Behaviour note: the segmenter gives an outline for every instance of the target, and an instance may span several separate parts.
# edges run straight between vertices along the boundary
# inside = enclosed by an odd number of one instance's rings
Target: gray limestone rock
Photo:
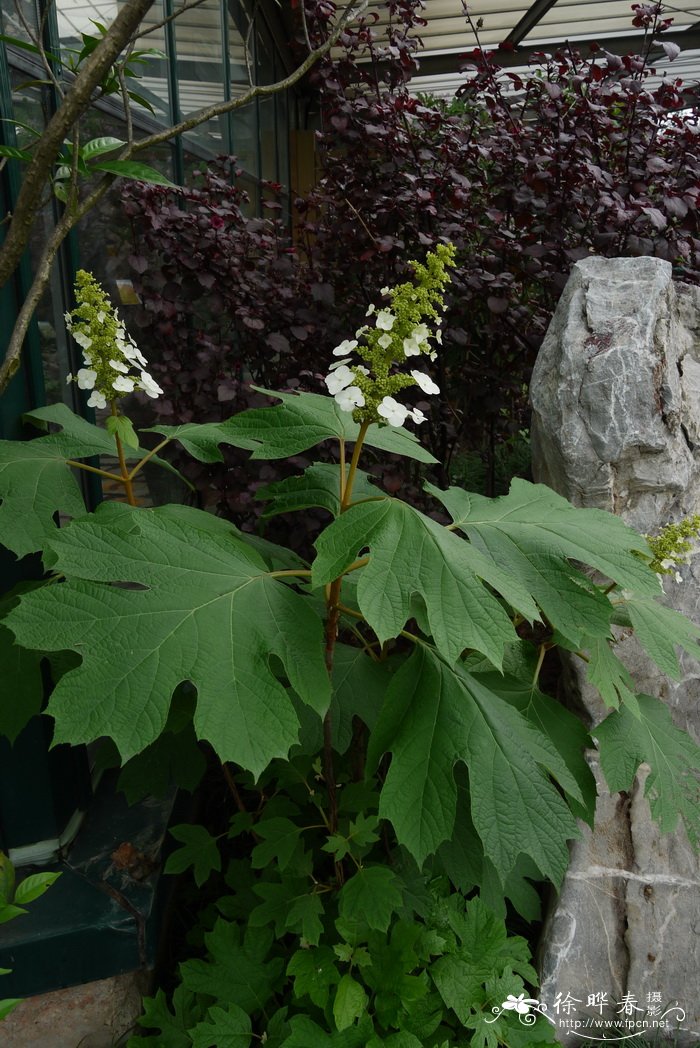
[[[578,505],[613,511],[643,533],[653,533],[667,523],[700,511],[700,288],[674,283],[670,264],[654,258],[587,259],[575,265],[538,357],[531,385],[534,476]],[[559,995],[560,1041],[575,1044],[573,1020],[586,1017],[615,1017],[626,994],[632,1010],[620,1010],[619,1021],[646,1021],[640,1033],[647,1039],[689,1046],[700,1042],[700,864],[683,831],[661,836],[650,817],[641,772],[629,795],[609,795],[593,754],[590,761],[598,782],[599,806],[594,833],[584,827],[581,839],[572,843],[570,868],[546,922],[541,949],[542,998],[552,1015]],[[666,700],[678,725],[700,740],[700,664],[683,655],[681,681],[668,681],[629,636],[621,635],[617,651],[634,676],[638,689]],[[565,665],[563,683],[568,702],[582,710],[593,730],[606,713],[596,692],[586,684],[577,659]],[[667,581],[668,604],[700,623],[700,557],[692,557],[679,584]],[[664,1009],[677,1003],[686,1012],[680,1033],[676,1014],[667,1014],[668,1027],[652,1027],[660,1001]],[[599,1012],[587,996],[605,992],[612,1007]],[[568,993],[579,1002],[565,1013],[560,1005]]]

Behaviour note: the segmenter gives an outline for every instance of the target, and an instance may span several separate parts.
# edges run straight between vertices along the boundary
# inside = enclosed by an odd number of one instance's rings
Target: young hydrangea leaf
[[[166,996],[162,989],[157,990],[155,997],[143,999],[143,1014],[137,1021],[142,1028],[161,1031],[162,1038],[156,1039],[145,1038],[146,1043],[166,1044],[171,1048],[191,1048],[191,1039],[187,1031],[202,1015],[203,1010],[194,994],[179,984],[173,994],[172,1002],[173,1010],[169,1008]]]
[[[290,477],[258,489],[256,495],[258,499],[271,502],[261,515],[265,518],[270,518],[278,514],[302,510],[314,507],[325,509],[335,518],[340,513],[339,466],[325,463],[316,463],[306,469],[301,476]],[[381,496],[382,491],[371,483],[368,474],[358,470],[355,474],[353,486],[353,503],[362,499]]]
[[[263,840],[255,846],[251,855],[251,865],[256,869],[262,869],[269,865],[274,863],[281,872],[287,868],[300,842],[302,833],[302,827],[283,817],[278,817],[262,820],[256,824],[255,829],[256,835]]]
[[[138,510],[114,505],[57,533],[54,545],[58,566],[68,581],[26,595],[5,621],[23,646],[76,651],[84,658],[80,667],[63,675],[54,691],[48,712],[56,718],[55,741],[89,742],[101,736],[111,736],[126,759],[153,743],[165,726],[173,691],[184,679],[193,682],[198,694],[194,723],[198,738],[209,740],[219,756],[259,775],[274,757],[284,757],[298,738],[299,722],[285,686],[275,677],[269,656],[277,655],[289,682],[301,699],[323,715],[330,701],[329,682],[323,659],[322,622],[305,599],[269,573],[261,557],[234,536],[204,532],[157,510]]]
[[[490,1000],[494,980],[507,978],[508,984],[501,1001],[510,993],[516,995],[524,990],[523,978],[536,985],[538,976],[529,962],[530,951],[526,941],[519,936],[509,937],[504,921],[493,914],[478,896],[469,902],[462,913],[459,898],[454,897],[445,904],[445,914],[457,937],[458,945],[456,951],[438,958],[430,967],[430,974],[445,1004],[452,1009],[464,1026],[474,1028],[474,1019],[483,1009],[479,1006],[488,1004],[488,1011],[494,1002]]]
[[[263,927],[269,924],[273,924],[276,937],[282,937],[287,929],[287,922],[290,911],[295,902],[308,894],[309,890],[309,883],[305,877],[295,876],[287,876],[280,881],[265,881],[254,884],[252,889],[255,895],[263,900],[260,904],[252,909],[248,919],[251,927]]]
[[[326,945],[315,948],[298,950],[291,958],[287,967],[287,975],[292,976],[294,980],[294,996],[298,999],[306,995],[320,1008],[325,1009],[330,995],[330,989],[340,981],[340,974],[336,965],[335,953]]]
[[[356,442],[360,427],[353,422],[351,414],[340,409],[333,398],[305,392],[290,394],[253,387],[256,391],[279,399],[282,403],[273,407],[251,409],[234,416],[221,426],[229,442],[245,448],[256,445],[251,458],[258,459],[286,458],[299,454],[328,439],[343,439],[348,442]],[[369,427],[364,442],[368,446],[430,464],[438,461],[419,444],[416,438],[405,429],[373,424]]]
[[[403,899],[400,881],[394,872],[387,867],[373,866],[359,868],[342,887],[339,896],[339,915],[348,924],[358,923],[383,932],[387,930],[393,913],[397,912],[401,907]]]
[[[237,1004],[229,1004],[226,1009],[214,1005],[208,1010],[207,1021],[199,1023],[189,1032],[192,1039],[192,1048],[250,1048],[253,1036],[250,1017]]]
[[[700,747],[685,733],[674,726],[669,709],[657,698],[642,694],[637,696],[639,711],[638,718],[624,708],[609,715],[594,731],[599,747],[601,766],[611,791],[629,790],[640,763],[647,763],[651,769],[646,779],[645,794],[649,800],[652,817],[657,821],[662,832],[673,832],[681,818],[691,843],[697,848],[700,837]]]
[[[371,768],[386,751],[394,754],[381,796],[379,815],[392,821],[398,839],[420,864],[454,833],[457,793],[453,766],[462,761],[469,770],[472,819],[486,852],[503,880],[513,868],[521,852],[530,855],[546,877],[558,884],[568,865],[567,840],[578,835],[574,817],[549,775],[567,784],[566,789],[582,801],[577,783],[553,743],[515,708],[459,666],[450,666],[425,646],[418,647],[394,678],[369,746],[368,761]]]
[[[292,1033],[283,1043],[281,1048],[365,1048],[368,1038],[372,1036],[373,1030],[373,1024],[366,1012],[356,1026],[329,1034],[307,1017],[298,1015],[291,1018],[290,1023]]]
[[[354,1021],[362,1016],[366,1008],[368,1001],[367,995],[361,984],[356,981],[350,974],[346,973],[340,980],[338,985],[333,1003],[333,1015],[336,1026],[339,1031],[345,1030],[353,1025]]]
[[[139,444],[138,437],[135,431],[133,424],[130,419],[123,415],[109,416],[105,421],[105,428],[108,433],[114,437],[118,436],[125,448],[137,449]]]
[[[553,557],[576,561],[596,569],[622,587],[654,597],[659,595],[658,579],[643,558],[651,556],[646,540],[620,519],[601,510],[576,508],[551,489],[516,478],[512,482],[508,495],[490,499],[454,488],[443,491],[426,484],[426,490],[441,502],[451,515],[456,526],[498,563],[516,573],[522,572],[537,600],[550,607],[552,624],[559,626],[557,616],[564,610],[556,592],[559,576],[551,577],[539,569]],[[581,602],[588,620],[596,621],[596,612],[590,602],[591,594],[581,582]],[[567,585],[567,595],[576,597],[576,590]],[[571,572],[571,578],[576,580],[579,574]]]
[[[388,497],[354,506],[325,529],[316,542],[317,557],[312,566],[314,585],[325,585],[341,574],[367,546],[371,553],[357,581],[357,600],[361,611],[382,642],[397,636],[413,613],[412,598],[418,593],[426,605],[429,629],[439,650],[454,661],[466,647],[483,652],[498,668],[502,663],[504,645],[516,639],[512,624],[501,604],[484,585],[482,579],[498,590],[507,601],[530,619],[538,618],[538,610],[524,587],[471,545],[405,503]]]
[[[622,607],[628,613],[638,641],[661,670],[673,679],[679,679],[680,671],[676,649],[679,645],[695,659],[700,659],[700,628],[681,613],[665,606],[657,600],[645,600],[631,595],[626,597]]]
[[[283,967],[281,958],[267,959],[273,944],[273,935],[269,929],[249,927],[242,941],[239,925],[219,918],[211,932],[205,935],[208,960],[195,959],[184,962],[181,966],[182,984],[190,991],[214,997],[221,1004],[235,1003],[248,1014],[264,1009],[271,998]]]
[[[318,946],[323,930],[323,925],[320,919],[324,912],[322,897],[316,893],[306,893],[293,901],[289,909],[285,924],[286,930],[297,934],[307,943],[313,946]]]
[[[221,870],[221,855],[215,838],[211,836],[204,826],[197,824],[184,824],[170,827],[169,833],[184,845],[171,853],[166,862],[164,872],[168,874],[179,874],[192,867],[196,886],[201,887],[212,872]]]

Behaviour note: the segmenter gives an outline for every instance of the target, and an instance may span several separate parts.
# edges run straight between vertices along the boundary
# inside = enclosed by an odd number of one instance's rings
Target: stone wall
[[[589,259],[576,263],[540,352],[531,386],[534,475],[577,505],[613,511],[643,533],[653,533],[666,523],[700,511],[700,289],[673,282],[670,264],[656,258]],[[569,994],[579,1002],[567,1017],[600,1014],[587,1001],[588,994],[607,993],[609,1002],[619,1005],[626,993],[644,1012],[676,1003],[687,1013],[679,1034],[675,1015],[667,1016],[678,1046],[700,1042],[700,865],[683,831],[662,837],[651,820],[643,793],[643,768],[629,795],[609,795],[592,756],[591,763],[599,783],[599,806],[594,833],[584,827],[582,839],[572,844],[570,869],[546,922],[541,951],[542,998],[550,1011]],[[683,655],[681,681],[668,681],[629,637],[622,637],[617,651],[633,673],[638,689],[664,698],[676,722],[700,741],[700,664]],[[606,713],[596,692],[584,684],[580,661],[573,658],[563,669],[566,701],[584,711],[593,732]],[[665,582],[669,604],[700,623],[700,557],[691,557],[680,584]],[[564,1026],[560,1027],[562,1044],[581,1043]],[[660,1028],[654,1036],[662,1044],[669,1035]],[[616,1007],[603,1012],[604,1018],[617,1013]],[[631,1011],[629,1018],[640,1019],[644,1013]]]

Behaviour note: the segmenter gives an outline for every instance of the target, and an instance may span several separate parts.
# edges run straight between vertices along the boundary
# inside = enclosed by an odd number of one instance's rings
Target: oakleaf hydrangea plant
[[[146,1044],[198,1045],[270,1043],[285,1048],[343,1045],[360,1048],[481,1048],[519,1044],[516,1003],[529,1000],[537,979],[524,939],[507,935],[506,905],[531,922],[540,916],[535,881],[562,882],[570,840],[595,819],[596,785],[583,752],[594,746],[611,790],[629,790],[639,765],[649,765],[644,790],[662,830],[683,829],[694,846],[700,837],[699,748],[675,724],[661,699],[640,693],[616,651],[616,626],[631,630],[665,674],[678,675],[678,647],[698,658],[700,629],[664,604],[658,576],[686,550],[690,532],[669,533],[655,546],[611,514],[572,506],[547,487],[515,479],[508,494],[495,499],[424,482],[430,515],[383,491],[362,466],[375,450],[411,458],[426,472],[435,462],[406,423],[421,424],[422,412],[403,397],[439,394],[429,369],[441,347],[442,298],[455,252],[445,244],[414,265],[414,280],[386,289],[361,328],[335,348],[326,380],[327,393],[269,393],[276,405],[244,411],[221,423],[157,425],[157,447],[145,452],[124,425],[120,404],[128,385],[155,393],[143,361],[99,289],[84,277],[70,327],[86,353],[78,380],[111,405],[108,433],[58,405],[35,410],[27,421],[60,429],[25,443],[0,442],[0,540],[18,556],[43,551],[48,584],[17,593],[2,607],[0,662],[9,693],[28,704],[0,724],[11,735],[40,707],[11,677],[69,650],[80,662],[58,675],[47,707],[57,743],[109,742],[131,799],[174,780],[191,789],[202,774],[202,741],[217,758],[233,807],[204,826],[177,826],[166,872],[191,871],[197,889],[219,873],[227,894],[205,910],[195,937],[203,950],[180,966],[180,984],[169,1002],[161,991],[145,1005]],[[324,459],[258,491],[266,518],[314,509],[326,515],[311,560],[191,506],[137,507],[132,478],[173,441],[202,462],[220,461],[222,444],[246,449],[254,460],[293,459],[324,443]],[[578,657],[609,711],[590,738],[586,725],[541,688],[541,666],[557,647]],[[86,512],[74,474],[83,468],[120,481],[127,499]],[[530,1044],[553,1044],[550,1027],[539,1017]],[[119,473],[93,465],[96,455],[112,456],[118,449]]]

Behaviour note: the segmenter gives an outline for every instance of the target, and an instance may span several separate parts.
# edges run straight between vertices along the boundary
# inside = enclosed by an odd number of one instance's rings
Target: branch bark
[[[27,245],[40,204],[42,191],[50,177],[52,167],[64,138],[89,106],[93,91],[135,33],[138,25],[154,0],[127,0],[105,37],[85,63],[60,107],[42,135],[25,175],[9,229],[0,251],[0,287],[12,276]],[[21,309],[8,343],[4,360],[0,368],[0,396],[19,368],[23,343],[34,311],[49,281],[51,266],[63,240],[110,188],[116,176],[104,177],[78,206],[66,210],[47,241],[35,270],[33,282]],[[257,97],[269,96],[288,89],[301,80],[317,61],[330,51],[347,24],[365,10],[369,0],[355,4],[349,0],[343,14],[326,41],[315,50],[289,75],[276,83],[252,87],[238,98],[203,109],[177,124],[126,146],[119,159],[127,159],[137,152],[168,141],[219,115],[241,108]]]
[[[23,177],[11,222],[0,252],[0,286],[4,285],[14,273],[28,241],[45,184],[64,140],[89,105],[94,91],[115,61],[155,0],[126,0],[104,37],[84,63],[62,102],[38,141]]]

